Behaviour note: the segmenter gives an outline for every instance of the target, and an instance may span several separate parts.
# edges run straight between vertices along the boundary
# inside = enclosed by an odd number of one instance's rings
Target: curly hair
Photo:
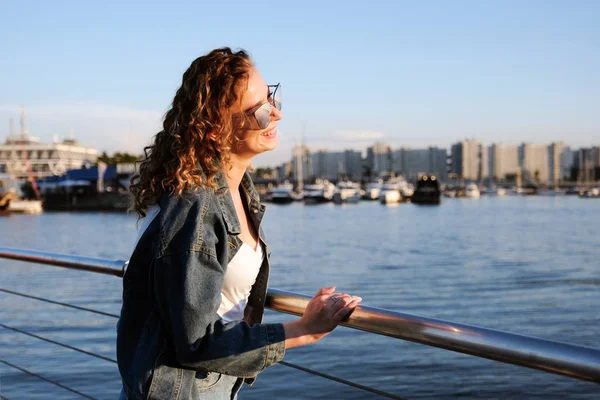
[[[132,197],[132,209],[136,211],[139,217],[144,217],[146,210],[166,193],[181,195],[185,189],[198,186],[205,187],[214,187],[214,177],[223,163],[228,161],[236,139],[234,133],[243,126],[236,124],[234,116],[239,111],[240,88],[247,83],[249,72],[253,65],[249,55],[243,50],[235,52],[226,47],[213,50],[209,53],[194,60],[183,75],[181,87],[177,91],[170,109],[165,115],[162,130],[155,135],[153,144],[144,148],[144,157],[139,166],[139,172],[131,178],[130,190]]]

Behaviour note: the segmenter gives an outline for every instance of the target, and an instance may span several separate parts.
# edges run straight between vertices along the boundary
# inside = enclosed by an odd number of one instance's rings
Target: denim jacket
[[[241,184],[251,220],[256,228],[265,256],[247,303],[244,321],[225,322],[217,315],[227,265],[243,243],[240,238],[241,228],[224,174],[220,171],[216,176],[217,190],[202,188],[185,191],[182,196],[164,195],[159,202],[160,210],[141,237],[133,252],[123,280],[123,303],[117,329],[117,358],[124,391],[128,399],[198,399],[199,395],[195,383],[198,375],[206,377],[207,372],[215,372],[244,378],[251,385],[256,375],[267,367],[282,360],[285,352],[285,332],[282,324],[262,324],[270,267],[267,247],[260,224],[266,207],[261,203],[247,172],[244,176]]]

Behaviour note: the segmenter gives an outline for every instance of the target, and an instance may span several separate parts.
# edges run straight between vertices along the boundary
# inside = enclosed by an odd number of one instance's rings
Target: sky
[[[100,2],[3,0],[0,6],[0,141],[9,134],[9,118],[13,118],[18,129],[19,107],[24,104],[29,134],[49,143],[56,134],[62,140],[71,134],[83,144],[106,152],[127,151],[139,154],[161,127],[161,122],[180,84],[182,74],[194,59],[219,46],[247,49],[267,83],[282,83],[283,117],[279,124],[280,145],[276,150],[256,157],[256,165],[273,165],[289,160],[291,148],[302,140],[312,149],[364,149],[375,141],[415,148],[435,145],[445,147],[464,138],[476,138],[485,143],[551,142],[559,139],[577,148],[600,143],[600,0],[495,1],[272,1],[104,1]]]

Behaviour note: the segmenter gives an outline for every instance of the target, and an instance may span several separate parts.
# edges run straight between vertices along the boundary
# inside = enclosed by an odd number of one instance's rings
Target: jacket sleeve
[[[165,255],[155,260],[154,269],[154,291],[160,314],[172,339],[176,354],[177,362],[190,369],[201,369],[241,377],[253,377],[270,365],[282,361],[285,351],[285,332],[282,324],[255,324],[251,326],[244,321],[234,321],[226,323],[218,316],[217,311],[220,305],[225,270],[214,256],[201,251],[183,251],[173,254]]]

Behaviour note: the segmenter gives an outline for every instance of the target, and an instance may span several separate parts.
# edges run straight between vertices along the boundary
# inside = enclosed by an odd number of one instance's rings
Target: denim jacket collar
[[[241,226],[235,208],[231,194],[229,192],[229,187],[223,169],[219,169],[215,176],[215,181],[217,188],[217,197],[226,225],[228,233],[236,235],[241,234]],[[266,207],[260,203],[260,199],[248,171],[246,171],[241,182],[241,186],[246,198],[249,210],[251,214],[251,218],[258,232],[258,230]]]

